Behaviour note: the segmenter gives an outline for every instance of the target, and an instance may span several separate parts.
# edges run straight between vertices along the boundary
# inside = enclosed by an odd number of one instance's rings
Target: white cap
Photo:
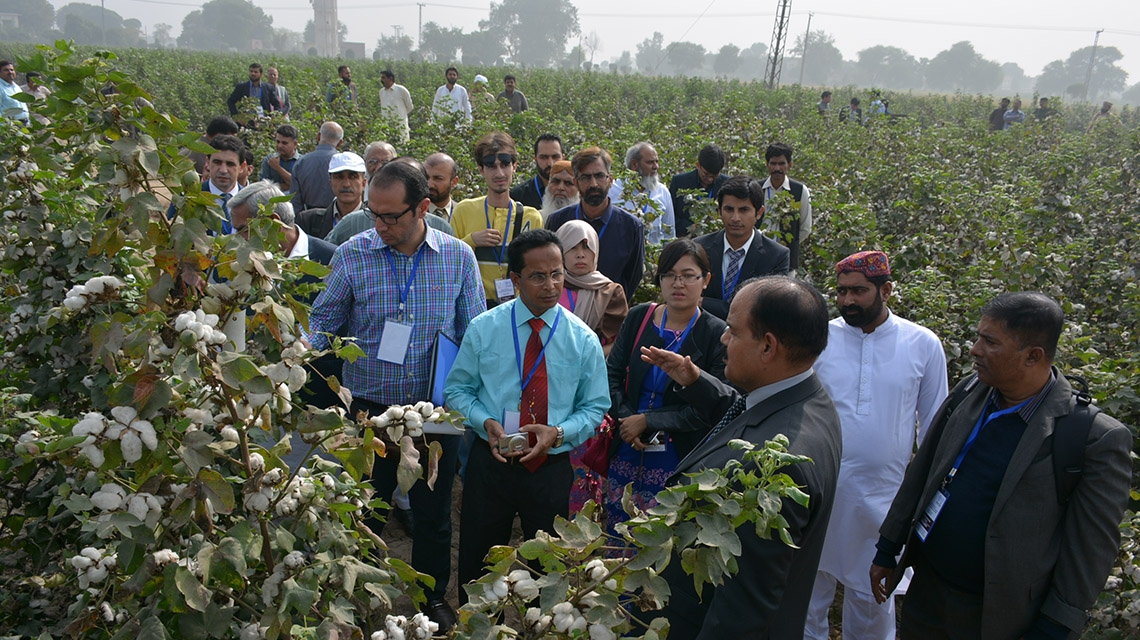
[[[366,168],[364,160],[359,155],[352,152],[343,152],[335,154],[330,160],[329,167],[329,173],[331,174],[343,171],[352,171],[360,173],[366,173]]]
[[[474,79],[475,84],[476,83],[482,83],[486,84],[488,83],[488,79],[484,76],[480,74],[477,74]]]

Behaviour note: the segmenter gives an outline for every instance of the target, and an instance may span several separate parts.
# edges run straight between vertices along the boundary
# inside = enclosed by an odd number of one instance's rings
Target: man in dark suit
[[[230,114],[235,116],[238,112],[238,102],[244,98],[253,98],[257,100],[259,105],[259,115],[266,115],[270,112],[280,110],[276,88],[272,84],[262,82],[262,64],[254,63],[249,66],[249,80],[236,83],[227,101]]]
[[[712,278],[702,300],[702,308],[722,319],[727,319],[730,303],[740,284],[754,278],[769,275],[786,275],[789,270],[789,249],[762,234],[756,227],[763,214],[763,189],[761,181],[748,176],[736,176],[725,182],[717,194],[718,209],[724,229],[695,239],[705,250],[710,262]]]
[[[1002,293],[984,306],[971,352],[977,374],[961,382],[943,406],[908,469],[881,529],[869,578],[878,602],[888,599],[903,569],[912,565],[915,571],[901,612],[901,638],[1047,639],[1077,637],[1090,619],[1086,611],[1095,604],[1117,555],[1120,520],[1129,501],[1132,439],[1129,429],[1103,412],[1091,417],[1080,407],[1068,381],[1052,363],[1065,320],[1059,303],[1039,292]],[[1083,445],[1083,456],[1059,465],[1067,475],[1079,469],[1073,484],[1057,479],[1054,456]],[[895,559],[905,542],[907,551],[900,561]]]
[[[685,190],[700,190],[707,194],[700,197],[714,198],[728,178],[722,172],[726,161],[724,151],[714,144],[707,144],[700,150],[695,170],[674,175],[670,181],[669,190],[672,198],[678,237],[688,235],[692,222],[689,207],[680,191]]]
[[[745,285],[732,303],[723,339],[727,349],[725,377],[748,395],[743,395],[697,368],[688,357],[652,347],[643,353],[646,359],[666,371],[676,384],[678,395],[706,411],[710,422],[719,420],[706,439],[681,461],[670,483],[686,482],[683,474],[724,466],[731,460],[741,458],[741,451],[726,446],[731,439],[742,439],[760,445],[782,433],[789,438],[789,452],[810,457],[812,461],[783,469],[809,497],[807,508],[785,499],[781,510],[795,548],[775,539],[761,539],[750,525],[737,530],[740,541],[739,571],[717,587],[707,585],[699,598],[690,577],[683,572],[676,554],[664,573],[672,594],[663,614],[670,620],[670,639],[801,639],[833,500],[840,463],[842,439],[839,416],[811,366],[828,342],[828,309],[822,295],[809,284],[783,276],[769,276]]]

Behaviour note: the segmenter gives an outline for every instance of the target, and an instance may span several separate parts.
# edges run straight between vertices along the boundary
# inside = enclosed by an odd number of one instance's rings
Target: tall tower
[[[314,8],[315,46],[318,57],[335,57],[340,54],[338,27],[337,0],[311,0]]]
[[[777,10],[765,73],[765,84],[768,89],[776,89],[779,83],[784,54],[784,49],[788,35],[788,24],[790,16],[790,8],[791,0],[779,0],[779,6]]]

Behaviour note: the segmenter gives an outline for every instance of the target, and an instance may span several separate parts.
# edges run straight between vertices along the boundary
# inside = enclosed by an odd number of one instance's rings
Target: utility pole
[[[1087,102],[1091,81],[1097,48],[1100,34],[1105,30],[1103,28],[1097,30],[1095,34],[1094,41],[1088,67],[1085,81],[1082,93],[1082,101]]]
[[[799,79],[797,84],[801,86],[803,85],[804,72],[806,65],[806,55],[810,41],[810,28],[811,20],[814,14],[810,12],[809,13],[803,48],[801,55],[801,61]]]
[[[423,25],[422,16],[424,7],[426,3],[419,2],[421,3],[417,3],[419,12],[418,36],[417,49],[422,49]]]
[[[774,25],[770,49],[765,72],[765,86],[772,91],[778,87],[782,67],[784,46],[786,42],[791,0],[779,0],[779,4]]]
[[[106,44],[106,21],[105,4],[105,0],[101,0],[101,18],[102,26],[101,30],[102,34],[102,44],[105,48]]]

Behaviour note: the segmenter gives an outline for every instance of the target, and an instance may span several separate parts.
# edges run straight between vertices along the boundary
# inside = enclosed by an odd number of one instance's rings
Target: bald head
[[[321,126],[319,132],[319,144],[328,144],[334,146],[338,146],[343,139],[344,135],[343,127],[334,121],[326,121]]]

